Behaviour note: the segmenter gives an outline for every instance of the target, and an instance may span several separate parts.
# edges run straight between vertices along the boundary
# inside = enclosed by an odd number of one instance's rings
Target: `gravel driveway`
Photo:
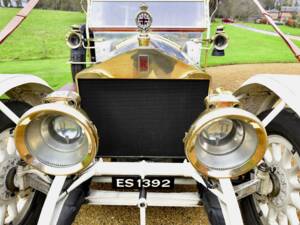
[[[257,65],[242,65],[222,66],[208,69],[207,71],[212,75],[212,87],[215,88],[221,86],[228,90],[234,90],[240,86],[244,81],[253,75],[262,73],[285,74],[300,74],[300,64],[261,64]],[[139,225],[139,212],[137,208],[131,207],[107,207],[83,206],[80,211],[80,212],[75,221],[74,225]],[[147,225],[208,225],[207,218],[203,209],[199,208],[195,209],[181,208],[147,208],[147,218],[148,222]]]

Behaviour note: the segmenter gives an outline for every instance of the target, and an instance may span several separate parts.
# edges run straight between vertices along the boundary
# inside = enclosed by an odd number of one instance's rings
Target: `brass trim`
[[[146,47],[150,45],[150,36],[146,34],[140,34],[138,37],[138,42],[140,47]]]
[[[51,103],[60,102],[71,106],[78,109],[80,108],[80,105],[81,99],[78,93],[74,91],[55,91],[43,98],[43,103]]]
[[[82,34],[76,31],[71,31],[67,33],[65,38],[67,46],[72,49],[76,49],[80,47],[80,45],[81,47],[83,43],[83,39],[84,39]],[[72,45],[74,44],[70,43],[70,38],[73,34],[74,35],[78,37],[79,39],[79,43],[76,45]]]
[[[211,111],[205,111],[196,121],[191,127],[190,131],[189,131],[184,139],[185,148],[185,152],[188,159],[198,172],[205,176],[216,178],[230,178],[237,177],[248,172],[256,166],[263,158],[265,154],[267,147],[268,140],[266,131],[261,121],[252,114],[241,109],[231,108],[221,108]],[[195,144],[198,136],[202,131],[205,126],[210,124],[222,118],[236,119],[244,122],[251,125],[254,129],[258,138],[258,144],[255,152],[248,161],[244,164],[235,168],[228,169],[224,170],[218,170],[213,168],[209,168],[204,164],[197,158],[197,151],[195,147]],[[203,123],[203,119],[204,115],[206,118]],[[214,113],[218,111],[220,113]]]
[[[47,174],[54,175],[69,175],[78,173],[82,171],[88,167],[93,161],[96,155],[98,149],[99,143],[97,131],[96,127],[92,123],[83,113],[76,109],[72,107],[62,103],[49,103],[45,104],[39,105],[31,109],[24,114],[17,125],[14,132],[15,142],[16,147],[21,157],[26,163]],[[62,168],[57,168],[46,165],[41,162],[35,157],[32,155],[26,145],[25,139],[26,131],[27,126],[35,119],[40,116],[47,114],[55,114],[57,113],[62,115],[66,115],[76,120],[84,129],[87,135],[88,143],[88,153],[84,160],[77,164],[70,167]]]
[[[194,66],[185,63],[179,60],[174,57],[167,55],[159,50],[152,48],[143,48],[141,47],[116,56],[104,62],[95,64],[95,65],[80,72],[76,75],[75,80],[77,90],[79,93],[79,88],[78,81],[81,79],[160,79],[164,80],[173,79],[177,79],[206,80],[211,81],[211,76]],[[138,59],[140,55],[149,55],[149,72],[139,72],[138,67]]]

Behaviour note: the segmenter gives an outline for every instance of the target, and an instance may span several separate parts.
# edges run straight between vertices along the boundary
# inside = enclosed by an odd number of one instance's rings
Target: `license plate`
[[[138,189],[142,188],[149,189],[170,189],[174,188],[174,178],[172,177],[147,177],[143,179],[139,177],[113,177],[112,180],[112,184],[113,188],[120,189]]]

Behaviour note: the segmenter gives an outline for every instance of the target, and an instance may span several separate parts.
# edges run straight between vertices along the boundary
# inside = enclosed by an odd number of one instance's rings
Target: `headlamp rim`
[[[20,157],[28,164],[41,171],[47,174],[54,175],[70,175],[78,173],[82,171],[90,165],[93,161],[96,156],[99,144],[97,130],[88,118],[88,117],[78,110],[70,106],[63,103],[48,103],[46,104],[38,105],[29,110],[22,116],[17,125],[14,132],[15,142],[16,148],[19,153]],[[43,163],[33,156],[27,147],[25,136],[27,126],[35,119],[46,114],[51,114],[53,113],[70,117],[76,121],[84,129],[87,136],[88,142],[88,153],[84,159],[81,162],[69,167],[61,168],[50,166]]]
[[[80,33],[75,31],[71,31],[67,33],[66,38],[66,42],[69,48],[72,49],[76,49],[82,46],[83,42],[83,35]],[[79,42],[78,44],[74,45],[70,42],[70,38],[73,36],[76,36],[78,38]]]
[[[211,111],[205,111],[196,121],[191,127],[184,140],[186,157],[198,172],[205,176],[216,178],[230,178],[237,177],[241,175],[246,173],[252,169],[260,162],[264,155],[267,148],[267,133],[261,121],[253,114],[242,109],[229,107],[231,108],[218,108]],[[245,122],[249,124],[253,127],[256,132],[258,139],[258,144],[255,152],[248,161],[238,167],[229,169],[219,170],[213,168],[209,168],[203,163],[198,160],[197,153],[195,146],[198,136],[206,126],[222,118],[225,119],[239,120]]]

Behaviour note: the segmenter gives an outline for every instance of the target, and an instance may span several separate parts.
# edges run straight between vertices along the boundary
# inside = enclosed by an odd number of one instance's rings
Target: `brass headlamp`
[[[75,107],[75,105],[66,104],[70,101],[62,101],[62,95],[53,95],[47,98],[48,103],[36,106],[31,109],[24,114],[17,125],[15,131],[15,144],[21,158],[28,164],[47,174],[56,175],[68,175],[77,173],[88,167],[93,161],[96,155],[98,148],[98,137],[96,128],[81,109]],[[60,101],[54,102],[54,99],[60,99]],[[74,98],[69,96],[69,100]]]
[[[83,42],[83,35],[82,35],[79,27],[74,25],[73,27],[72,25],[72,31],[68,32],[66,36],[66,44],[72,49],[76,49],[82,46]]]
[[[213,46],[214,48],[212,54],[214,56],[224,56],[225,54],[225,49],[228,47],[229,43],[229,38],[227,34],[225,33],[224,28],[223,26],[219,26],[217,29],[215,34],[213,38],[212,39]]]
[[[197,119],[191,127],[184,141],[185,145],[186,156],[194,167],[203,175],[216,178],[228,178],[237,177],[248,172],[256,166],[262,159],[265,153],[267,146],[267,135],[264,127],[260,120],[254,115],[244,110],[237,108],[238,104],[238,100],[229,93],[220,93],[208,97],[207,102],[208,109]]]

